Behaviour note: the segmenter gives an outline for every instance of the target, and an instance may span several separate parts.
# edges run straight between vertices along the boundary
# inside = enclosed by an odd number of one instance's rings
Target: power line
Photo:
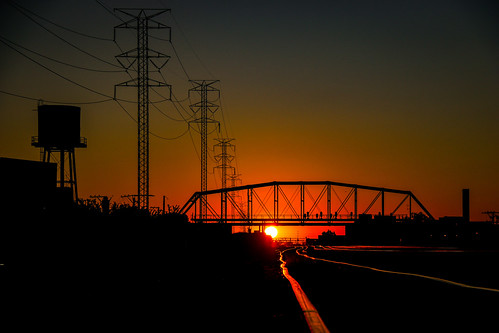
[[[110,96],[97,91],[93,89],[83,85],[58,73],[46,66],[37,61],[23,53],[6,42],[4,40],[0,39],[0,43],[2,43],[13,50],[30,60],[40,66],[61,78],[78,86],[84,89],[107,98],[114,99],[114,98]]]
[[[221,91],[220,100],[220,105],[222,117],[222,121],[225,131],[227,137],[229,137],[229,135],[227,127],[227,122],[225,118],[225,110],[224,106],[225,104],[225,100],[223,96],[223,90],[221,82],[220,84]],[[234,159],[236,167],[237,172],[239,172],[239,167],[237,155],[238,154],[234,154]],[[228,126],[232,133],[233,131],[229,115],[227,115],[228,125]]]
[[[185,122],[189,124],[188,119],[191,119],[195,116],[192,112],[188,118],[185,118],[183,114],[180,111],[176,104],[177,103],[182,109],[185,113],[189,114],[189,113],[183,106],[179,101],[174,94],[172,90],[170,90],[170,94],[174,97],[174,99],[170,98],[171,99],[168,99],[172,104],[178,113]],[[153,91],[161,97],[165,99],[167,98],[160,93],[156,90],[157,89],[152,88]],[[164,76],[160,70],[159,69],[159,73],[164,82],[168,82]],[[187,96],[183,101],[187,100],[189,97]],[[167,116],[167,117],[171,119],[171,118]],[[179,121],[181,120],[177,120],[175,121]]]
[[[27,51],[35,54],[39,56],[57,63],[71,67],[84,70],[96,72],[108,72],[112,73],[125,72],[124,70],[103,70],[90,68],[86,67],[82,67],[77,65],[70,64],[47,56],[40,53],[27,48],[4,37],[0,35],[0,39],[2,39],[14,45]]]
[[[85,102],[64,102],[44,99],[31,97],[13,93],[2,90],[0,90],[0,94],[1,93],[12,96],[29,100],[38,101],[42,100],[46,102],[57,104],[74,104],[78,105],[91,104],[97,104],[106,102],[114,100],[112,98],[104,99],[104,100]]]
[[[170,141],[178,139],[182,137],[188,133],[189,132],[189,128],[187,126],[187,128],[184,132],[177,136],[168,138],[169,137],[164,137],[154,133],[150,131],[148,132],[152,135],[160,139]]]
[[[184,66],[174,45],[170,40],[170,45],[171,45],[174,52],[184,73],[189,81],[191,81],[191,79]]]
[[[188,117],[187,118],[182,114],[177,106],[175,101],[171,99],[168,100],[172,103],[172,104],[182,119],[183,120],[172,118],[161,111],[153,104],[153,105],[157,110],[168,118],[175,121],[183,121],[187,123],[188,123],[188,120],[193,118],[194,114],[192,114]],[[161,94],[156,90],[153,87],[152,90],[161,97],[165,99],[167,98]],[[184,111],[184,112],[188,113],[187,112],[185,109],[181,104],[177,102]],[[175,97],[172,91],[171,94],[171,95]]]
[[[178,138],[182,137],[187,134],[190,130],[188,127],[184,132],[177,136],[168,138],[168,137],[161,136],[149,130],[148,132],[155,137],[159,138],[160,139],[169,141],[178,139]],[[115,99],[115,101],[120,107],[129,117],[131,119],[136,123],[138,123],[137,121],[119,101]]]
[[[99,0],[95,0],[101,7],[105,9],[107,13],[121,21],[123,23],[125,23],[125,21],[113,11],[110,7],[106,6],[103,2]],[[125,52],[121,47],[116,40],[115,35],[113,39],[115,46],[120,50],[120,54],[124,54]],[[132,67],[134,64],[127,58],[123,58],[128,61],[128,68]],[[126,73],[132,78],[131,74],[126,69]],[[135,71],[138,71],[134,68],[131,68]]]
[[[137,122],[137,121],[123,106],[119,101],[120,100],[115,99],[114,100],[121,108],[136,124]]]
[[[113,11],[100,1],[98,0],[94,0],[109,13],[113,16],[118,19],[122,22],[126,22],[123,19],[113,12]]]
[[[192,135],[191,130],[190,132],[191,127],[189,125],[189,135],[195,151],[197,156],[199,160],[200,162],[201,160],[201,158],[193,138]]]
[[[177,119],[172,117],[160,110],[160,108],[153,104],[152,106],[161,114],[167,118],[173,121],[180,122],[185,122],[185,120],[181,119]]]
[[[81,52],[95,59],[114,67],[122,69],[121,68],[121,66],[112,63],[92,54],[84,50],[65,39],[60,36],[49,29],[29,15],[19,6],[13,2],[9,2],[10,5],[16,9],[22,14],[39,26],[57,38]]]
[[[209,75],[212,78],[214,78],[214,76],[208,69],[204,63],[197,54],[187,38],[181,27],[178,22],[175,18],[172,12],[170,10],[170,15],[172,18],[174,22],[184,39],[196,58],[199,62],[201,65]]]
[[[189,113],[180,102],[184,101],[177,100],[172,92],[172,94],[175,99],[169,99],[157,92],[156,93],[164,99],[156,102],[149,102],[152,104],[167,101],[171,101],[174,107],[182,119],[182,120],[173,118],[161,111],[161,109],[154,105],[155,108],[162,114],[169,119],[175,121],[183,121],[189,124],[189,120],[193,118],[194,114]],[[175,18],[172,14],[172,19],[174,20],[176,25],[199,62],[209,75],[213,77],[213,76],[193,48],[184,34]],[[169,41],[182,69],[187,78],[190,80],[190,76],[180,57],[180,56],[174,44],[170,41],[159,37],[152,36],[150,37],[155,39]],[[93,37],[59,25],[36,14],[28,10],[23,7],[19,6],[36,17],[65,30],[88,37]],[[99,5],[111,15],[122,22],[126,22],[122,18],[117,15],[104,4],[103,1],[95,0]],[[195,148],[196,148],[190,130],[190,126],[188,126],[187,130],[179,136],[172,138],[166,138],[149,131],[153,136],[167,140],[171,140],[183,136],[188,132]],[[54,33],[29,16],[25,13],[22,13],[27,17],[46,30],[65,42],[74,47],[75,46]],[[119,101],[126,102],[135,103],[135,102],[112,98],[116,101],[123,111],[135,122],[137,121],[123,106]],[[103,40],[113,41],[122,52],[121,48],[115,39],[104,39]],[[224,114],[222,114],[225,132],[228,132],[226,127]],[[42,66],[61,77],[67,79],[44,66]],[[190,115],[186,118],[183,114],[182,111]],[[83,87],[85,87],[71,80],[69,81]],[[88,54],[88,53],[76,47],[76,48],[85,53]],[[163,74],[159,71],[159,72],[164,80]],[[195,153],[199,156],[197,149]],[[113,64],[110,64],[116,67],[120,67]],[[45,57],[51,60],[56,60]],[[77,68],[79,66],[72,66]],[[43,56],[35,52],[34,53]],[[128,71],[126,71],[129,75]]]
[[[9,1],[12,5],[17,6],[23,10],[38,18],[55,26],[62,29],[84,37],[91,38],[104,41],[113,41],[113,39],[109,38],[102,37],[96,36],[91,35],[74,30],[56,23],[46,18],[41,16],[26,8],[13,1]]]
[[[38,101],[42,100],[46,102],[57,104],[67,104],[80,105],[97,104],[106,102],[114,100],[129,117],[135,122],[137,122],[136,120],[126,109],[119,101],[119,100],[111,98],[103,100],[86,102],[63,102],[59,101],[49,100],[38,98],[30,97],[1,90],[0,89],[0,93],[12,96],[29,100]],[[179,135],[170,138],[159,135],[151,131],[149,131],[150,134],[160,139],[167,140],[174,140],[184,136],[191,130],[188,128]],[[182,119],[178,121],[183,121]]]
[[[173,94],[173,90],[171,93],[171,95],[175,98],[173,99],[169,99],[175,102],[178,102],[179,104],[186,113],[188,113],[185,109],[180,103],[181,102],[187,101],[189,99],[189,95],[187,95],[184,99],[180,100]],[[159,74],[163,80],[163,81],[168,82],[161,71],[158,71]],[[158,93],[158,95],[162,96],[164,99],[165,97]],[[190,81],[188,82],[192,84]]]
[[[222,85],[220,82],[221,91],[220,100],[220,106],[222,117],[222,121],[224,128],[226,136],[227,137],[229,137],[229,133],[228,132],[226,123],[225,119],[224,104],[223,92]]]
[[[21,55],[26,58],[43,68],[54,74],[59,77],[79,87],[109,99],[120,100],[118,101],[135,104],[138,102],[123,99],[119,99],[109,95],[105,94],[93,89],[88,87],[62,75],[27,55],[17,49],[5,41],[0,38],[0,42]],[[158,101],[150,102],[148,103],[153,104],[162,103],[168,100],[166,99]]]

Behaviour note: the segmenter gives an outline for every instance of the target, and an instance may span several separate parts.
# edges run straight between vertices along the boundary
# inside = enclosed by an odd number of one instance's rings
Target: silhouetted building
[[[34,161],[0,157],[0,180],[2,185],[0,188],[0,212],[1,216],[12,216],[24,214],[35,215],[49,209],[52,204],[56,189],[57,173],[57,165],[54,163],[46,163]]]
[[[323,245],[341,245],[345,243],[345,236],[336,235],[336,233],[329,230],[322,232],[322,234],[318,236],[318,238],[316,242],[316,244]]]
[[[464,222],[470,222],[470,190],[468,189],[463,189],[462,192],[462,210],[463,218]]]

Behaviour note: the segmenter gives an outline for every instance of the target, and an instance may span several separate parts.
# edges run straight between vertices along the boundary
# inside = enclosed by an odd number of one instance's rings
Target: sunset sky
[[[172,42],[190,79],[220,79],[222,109],[214,117],[222,123],[220,136],[234,138],[236,159],[233,163],[245,184],[282,180],[325,180],[410,190],[420,199],[435,217],[461,215],[461,189],[470,188],[472,220],[485,220],[482,211],[499,209],[499,3],[494,1],[107,1],[37,1],[15,0],[31,12],[24,12],[5,1],[1,2],[0,41],[0,90],[35,99],[31,100],[0,93],[0,156],[25,159],[39,160],[39,150],[30,146],[31,136],[37,135],[36,99],[66,103],[82,107],[81,135],[88,138],[88,148],[76,152],[79,195],[84,198],[97,194],[111,196],[119,202],[122,194],[135,194],[137,190],[137,125],[118,104],[107,97],[114,95],[114,85],[131,78],[119,68],[114,56],[135,47],[134,30],[119,30],[113,43],[113,27],[122,22],[105,9],[121,7],[171,8],[172,12],[157,18],[171,27]],[[164,194],[169,204],[182,206],[192,193],[200,189],[199,135],[181,118],[192,119],[187,96],[188,80],[171,45],[159,39],[151,39],[151,47],[172,57],[162,72],[183,108],[181,117],[170,101],[156,104],[160,111],[150,106],[150,131],[162,137],[178,139],[166,140],[151,135],[150,165],[152,206],[160,206]],[[208,189],[222,185],[210,157]],[[135,88],[119,88],[118,99],[136,99]],[[136,119],[136,104],[122,102],[123,107]],[[41,55],[73,65],[106,72],[89,71],[68,66],[46,58]],[[209,148],[214,148],[216,131],[209,136]],[[66,28],[102,39],[86,37],[61,28]],[[153,31],[151,35],[166,39],[162,31]],[[151,100],[161,100],[160,96],[152,91]],[[95,104],[74,104],[106,100]]]

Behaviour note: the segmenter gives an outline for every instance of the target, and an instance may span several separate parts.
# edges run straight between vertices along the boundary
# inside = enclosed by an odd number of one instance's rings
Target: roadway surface
[[[331,332],[360,332],[371,331],[398,332],[484,332],[497,330],[499,303],[499,272],[496,268],[499,257],[499,253],[495,251],[465,251],[447,248],[397,247],[355,247],[310,247],[305,250],[287,251],[284,256],[289,272],[299,283]]]

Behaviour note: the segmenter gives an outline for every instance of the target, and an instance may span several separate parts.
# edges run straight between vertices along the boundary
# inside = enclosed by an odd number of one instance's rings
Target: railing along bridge
[[[367,214],[389,216],[398,221],[415,219],[435,219],[411,191],[328,181],[276,181],[235,187],[225,188],[194,193],[182,208],[180,212],[188,215],[193,222],[210,222],[229,223],[238,226],[270,224],[289,225],[344,225],[358,220]]]

